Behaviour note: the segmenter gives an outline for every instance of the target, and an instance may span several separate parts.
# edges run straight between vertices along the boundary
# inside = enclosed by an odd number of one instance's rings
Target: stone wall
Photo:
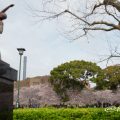
[[[21,80],[20,83],[20,87],[30,87],[31,86],[43,84],[48,82],[49,78],[49,76],[36,76],[38,77],[28,78],[25,80]],[[17,89],[17,82],[14,83],[14,88]]]
[[[43,84],[48,82],[49,78],[49,76],[40,76],[32,78],[30,80],[30,86]]]
[[[23,87],[30,87],[30,80],[28,79],[24,80],[21,80],[20,83],[20,88]],[[17,89],[18,85],[18,81],[15,81],[14,84],[14,89]]]

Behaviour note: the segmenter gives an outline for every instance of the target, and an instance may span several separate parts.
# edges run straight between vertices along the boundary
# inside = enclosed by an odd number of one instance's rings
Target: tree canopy
[[[115,66],[110,66],[105,69],[104,70],[106,78],[106,79],[108,82],[108,88],[113,90],[118,88],[120,85],[120,66],[118,65],[113,65]]]
[[[102,89],[117,90],[119,88],[120,84],[120,66],[119,65],[115,65],[113,66],[109,66],[106,68],[102,70],[102,75],[101,73],[100,77],[97,78],[95,82],[96,82],[96,89],[100,89],[98,90]]]
[[[94,63],[90,62],[82,61],[84,60],[80,61],[75,60],[75,61],[66,62],[66,63],[60,65],[52,70],[50,74],[51,74],[50,81],[51,82],[53,86],[55,91],[59,94],[62,99],[66,100],[68,99],[67,96],[66,90],[69,89],[76,90],[74,89],[81,90],[86,87],[88,88],[89,86],[89,82],[91,81],[95,81],[95,80],[100,72],[101,72],[101,68]]]

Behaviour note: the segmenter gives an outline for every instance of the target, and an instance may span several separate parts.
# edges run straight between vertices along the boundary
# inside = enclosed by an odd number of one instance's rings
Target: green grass
[[[105,112],[105,110],[101,108],[59,108],[61,109],[53,108],[37,108],[37,109],[32,108],[30,109],[15,109],[14,112],[14,117],[13,115],[14,119],[12,120],[120,120],[120,111],[116,112],[118,111]]]

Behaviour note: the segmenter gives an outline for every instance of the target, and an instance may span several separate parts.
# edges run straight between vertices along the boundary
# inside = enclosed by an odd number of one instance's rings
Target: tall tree
[[[69,89],[75,90],[76,89],[81,90],[85,87],[88,87],[89,86],[89,82],[91,81],[95,81],[95,80],[101,71],[101,68],[94,63],[90,62],[82,61],[70,61],[72,62],[67,62],[63,64],[60,65],[52,70],[50,74],[51,74],[50,81],[52,84],[54,88],[54,89],[57,93],[64,101],[68,100],[68,97],[66,91]]]
[[[120,87],[120,65],[115,65],[113,66],[108,66],[107,68],[103,69],[103,72],[101,76],[97,78],[95,82],[96,82],[96,89],[100,89],[98,90],[102,89],[105,90],[103,89],[116,90]]]
[[[104,70],[106,78],[107,82],[108,80],[108,85],[109,89],[116,90],[119,86],[120,88],[120,65],[113,65],[115,66],[110,66],[105,69]]]

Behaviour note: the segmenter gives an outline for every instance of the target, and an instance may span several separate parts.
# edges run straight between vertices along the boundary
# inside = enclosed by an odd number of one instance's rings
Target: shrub
[[[70,108],[62,108],[58,109],[54,108],[39,108],[37,109],[18,109],[14,110],[14,120],[119,120],[120,118],[120,111],[117,111],[105,112],[104,109],[100,108],[72,108],[74,109]]]

